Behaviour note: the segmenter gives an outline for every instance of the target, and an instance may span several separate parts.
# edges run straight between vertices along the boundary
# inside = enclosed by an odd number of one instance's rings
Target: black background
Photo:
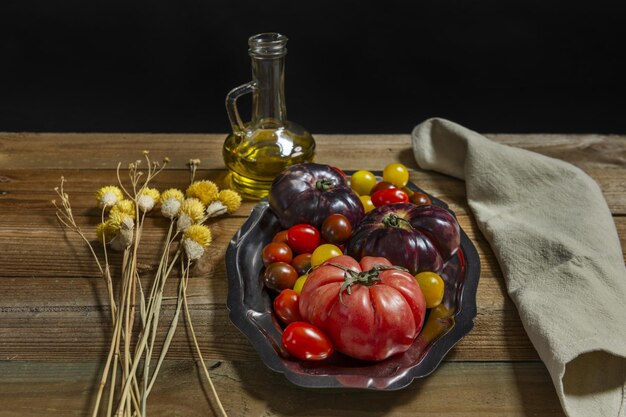
[[[230,127],[223,107],[226,91],[250,79],[247,38],[254,33],[274,31],[289,36],[286,72],[286,94],[289,117],[315,133],[408,133],[416,123],[430,116],[443,116],[483,132],[575,132],[626,133],[625,1],[462,1],[458,0],[424,1],[255,1],[167,0],[135,1],[126,0],[6,1],[0,2],[0,131],[226,132]]]

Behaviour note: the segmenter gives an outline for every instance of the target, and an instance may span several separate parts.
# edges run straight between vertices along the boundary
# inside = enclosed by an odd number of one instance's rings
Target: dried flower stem
[[[198,343],[191,319],[187,298],[186,291],[189,278],[190,261],[188,259],[183,278],[183,303],[188,326],[198,355],[198,359],[200,362],[206,378],[211,388],[212,392],[222,416],[227,417],[227,415],[220,400],[211,378]]]

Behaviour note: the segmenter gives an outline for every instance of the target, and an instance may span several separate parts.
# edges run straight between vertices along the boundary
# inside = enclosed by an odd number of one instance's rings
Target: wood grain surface
[[[221,154],[224,135],[101,134],[57,134],[1,133],[0,138],[0,388],[0,416],[81,415],[88,409],[100,361],[105,354],[110,333],[105,287],[84,245],[76,236],[59,228],[50,200],[62,174],[65,178],[77,221],[92,239],[101,213],[94,206],[94,192],[102,185],[115,183],[115,168],[119,160],[125,165],[141,156],[142,149],[149,149],[154,158],[169,156],[172,162],[156,182],[159,188],[182,187],[188,182],[187,162],[191,157],[203,160],[197,176],[223,183],[225,176]],[[478,312],[473,331],[455,347],[437,372],[399,392],[385,393],[304,390],[291,385],[285,378],[266,369],[246,339],[228,320],[225,304],[227,287],[224,259],[226,246],[255,203],[247,201],[236,215],[210,222],[215,240],[208,253],[195,267],[189,288],[194,322],[206,357],[221,364],[214,371],[222,400],[231,416],[320,416],[445,415],[454,416],[513,415],[562,416],[550,378],[525,333],[516,310],[507,293],[496,258],[476,226],[466,201],[464,183],[451,177],[418,169],[414,161],[408,135],[317,135],[317,161],[346,168],[379,170],[389,163],[399,161],[411,168],[411,180],[428,192],[448,202],[481,256],[481,276],[477,297]],[[626,248],[626,137],[590,135],[497,135],[487,135],[499,142],[569,161],[587,172],[599,183],[613,215],[623,247]],[[171,346],[167,368],[153,397],[152,415],[210,415],[204,387],[194,365],[186,333],[178,332]],[[161,218],[149,219],[139,265],[142,277],[148,285],[166,223]],[[163,316],[173,316],[173,299],[165,303]],[[172,283],[168,295],[175,293]]]

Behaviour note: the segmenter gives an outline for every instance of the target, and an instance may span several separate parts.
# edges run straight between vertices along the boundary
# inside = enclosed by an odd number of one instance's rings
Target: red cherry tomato
[[[432,204],[432,202],[429,197],[425,194],[417,192],[415,192],[410,198],[410,202],[411,202],[417,205],[423,205]]]
[[[322,360],[328,358],[333,352],[333,347],[328,337],[318,328],[306,322],[298,321],[288,325],[283,334],[282,339],[282,344],[290,354],[300,359],[312,361]]]
[[[321,237],[319,231],[313,226],[306,224],[297,224],[288,229],[287,233],[288,239],[288,244],[297,254],[308,253],[312,253],[315,248],[319,246]]]
[[[267,287],[274,290],[279,291],[286,289],[291,289],[298,277],[298,275],[296,271],[290,264],[282,262],[275,262],[266,267],[264,275],[264,282]]]
[[[298,321],[302,321],[299,311],[299,293],[291,289],[285,289],[276,297],[273,304],[274,311],[281,321],[286,324]]]
[[[339,244],[344,242],[349,239],[352,233],[352,226],[348,218],[341,214],[332,214],[325,219],[321,228],[321,232],[323,239],[330,243]]]
[[[306,253],[295,256],[291,262],[291,264],[295,269],[299,276],[307,274],[311,267],[311,253]]]
[[[289,243],[286,241],[288,240],[287,235],[287,230],[283,230],[283,231],[278,232],[274,237],[272,241],[275,242]]]
[[[374,186],[370,192],[372,196],[375,192],[385,189],[388,189],[397,188],[396,186],[389,182],[385,181],[380,181]]]
[[[265,266],[267,266],[275,262],[282,262],[289,263],[292,261],[293,255],[291,248],[285,243],[271,242],[264,247],[262,251],[262,259]]]
[[[381,190],[375,193],[371,196],[373,205],[377,207],[388,204],[404,202],[408,202],[409,200],[408,196],[405,192],[400,189],[396,188],[392,189],[387,189]]]

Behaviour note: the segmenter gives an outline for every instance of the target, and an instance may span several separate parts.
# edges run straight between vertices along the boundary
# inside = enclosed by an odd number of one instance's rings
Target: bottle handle
[[[242,120],[237,107],[237,99],[246,94],[254,92],[256,88],[256,82],[252,81],[250,82],[232,89],[226,96],[226,109],[234,133],[243,132],[246,130],[245,126]]]

